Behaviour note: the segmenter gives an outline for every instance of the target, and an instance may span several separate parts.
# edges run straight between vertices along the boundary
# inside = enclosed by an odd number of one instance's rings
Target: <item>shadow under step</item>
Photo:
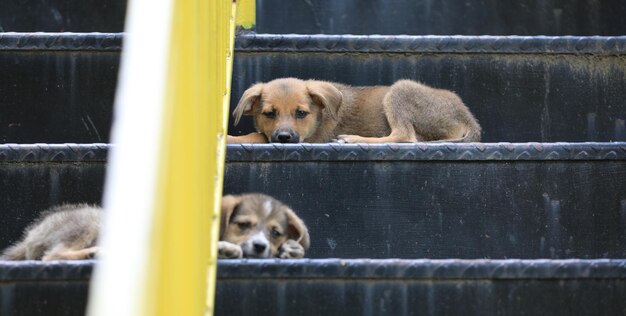
[[[303,218],[311,233],[311,248],[307,256],[313,258],[483,258],[553,258],[626,258],[626,148],[626,142],[616,143],[515,143],[340,145],[336,144],[254,145],[229,145],[227,149],[224,184],[224,193],[260,192],[269,194],[287,203]],[[65,202],[101,202],[108,146],[104,144],[78,145],[0,145],[0,222],[3,228],[0,232],[0,247],[5,247],[21,236],[21,232],[40,210]]]
[[[622,315],[626,310],[626,260],[457,260],[423,260],[322,259],[314,260],[220,260],[218,264],[215,315],[447,315]],[[57,315],[84,315],[94,261],[78,262],[31,262],[0,262],[0,312],[5,316],[38,314]]]

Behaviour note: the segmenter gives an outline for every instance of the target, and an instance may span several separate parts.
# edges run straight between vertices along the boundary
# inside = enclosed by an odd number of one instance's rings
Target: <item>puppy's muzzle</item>
[[[249,258],[269,258],[271,254],[270,243],[262,232],[258,232],[252,236],[246,241],[241,245],[244,257]]]
[[[271,142],[280,143],[298,143],[300,138],[298,133],[291,129],[279,129],[275,131],[274,132],[271,137]]]

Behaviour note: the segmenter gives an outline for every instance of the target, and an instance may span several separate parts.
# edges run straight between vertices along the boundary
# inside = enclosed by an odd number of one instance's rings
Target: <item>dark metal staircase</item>
[[[626,4],[583,0],[523,1],[507,6],[498,1],[464,1],[466,8],[453,1],[344,1],[327,4],[315,0],[286,2],[257,0],[257,31],[277,34],[242,33],[237,37],[233,74],[232,107],[250,84],[287,76],[337,81],[355,85],[387,84],[406,77],[457,92],[483,125],[483,143],[351,145],[328,144],[264,145],[228,145],[224,193],[265,192],[284,201],[300,213],[311,231],[312,245],[306,260],[236,260],[219,262],[216,307],[219,315],[626,315],[626,35]],[[115,11],[104,33],[0,33],[0,234],[0,248],[12,243],[40,210],[64,202],[101,202],[113,103],[123,37]],[[83,315],[94,261],[72,263],[0,262],[0,315]],[[50,29],[25,19],[10,18],[24,8],[0,5],[0,26],[5,31],[94,31],[65,21],[64,29]],[[245,118],[228,132],[238,134],[252,131],[251,119]]]

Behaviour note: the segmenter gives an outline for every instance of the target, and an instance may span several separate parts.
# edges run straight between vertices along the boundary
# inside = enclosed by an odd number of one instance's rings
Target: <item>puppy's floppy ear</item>
[[[225,230],[229,223],[230,219],[232,216],[234,211],[240,203],[241,199],[239,196],[229,195],[225,195],[222,199],[221,211],[220,224],[219,238],[221,241]]]
[[[264,83],[257,83],[245,91],[240,100],[237,106],[233,112],[234,119],[234,125],[237,125],[242,115],[253,115],[252,109],[254,105],[258,102],[262,94]]]
[[[301,244],[305,250],[309,248],[310,244],[310,239],[307,227],[304,223],[291,209],[287,208],[286,211],[288,222],[288,229],[287,234],[289,239],[295,240]]]
[[[335,86],[327,82],[312,80],[306,82],[308,91],[311,97],[316,104],[323,107],[328,109],[332,116],[336,119],[338,109],[342,102],[343,95]]]

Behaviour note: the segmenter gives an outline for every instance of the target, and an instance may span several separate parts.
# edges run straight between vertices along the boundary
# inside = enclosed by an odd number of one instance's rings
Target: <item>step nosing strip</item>
[[[626,161],[626,142],[600,143],[561,143],[445,143],[427,144],[423,143],[399,144],[370,144],[366,146],[358,144],[227,144],[226,162],[327,162],[336,161],[367,162],[404,161],[454,161],[467,163],[485,161]],[[56,162],[106,162],[109,150],[114,145],[99,143],[93,144],[0,144],[0,163]]]
[[[514,54],[586,54],[619,55],[626,54],[626,36],[605,37],[601,36],[433,36],[391,36],[369,35],[300,35],[260,34],[248,33],[239,35],[235,42],[235,50],[241,52],[318,52],[341,53],[491,53]]]
[[[583,54],[606,55],[626,55],[626,36],[458,36],[358,35],[328,35],[264,34],[244,33],[237,36],[234,47],[237,52],[316,52],[339,53],[491,53],[514,54]],[[20,50],[121,51],[124,33],[13,33],[0,33],[0,51]]]

